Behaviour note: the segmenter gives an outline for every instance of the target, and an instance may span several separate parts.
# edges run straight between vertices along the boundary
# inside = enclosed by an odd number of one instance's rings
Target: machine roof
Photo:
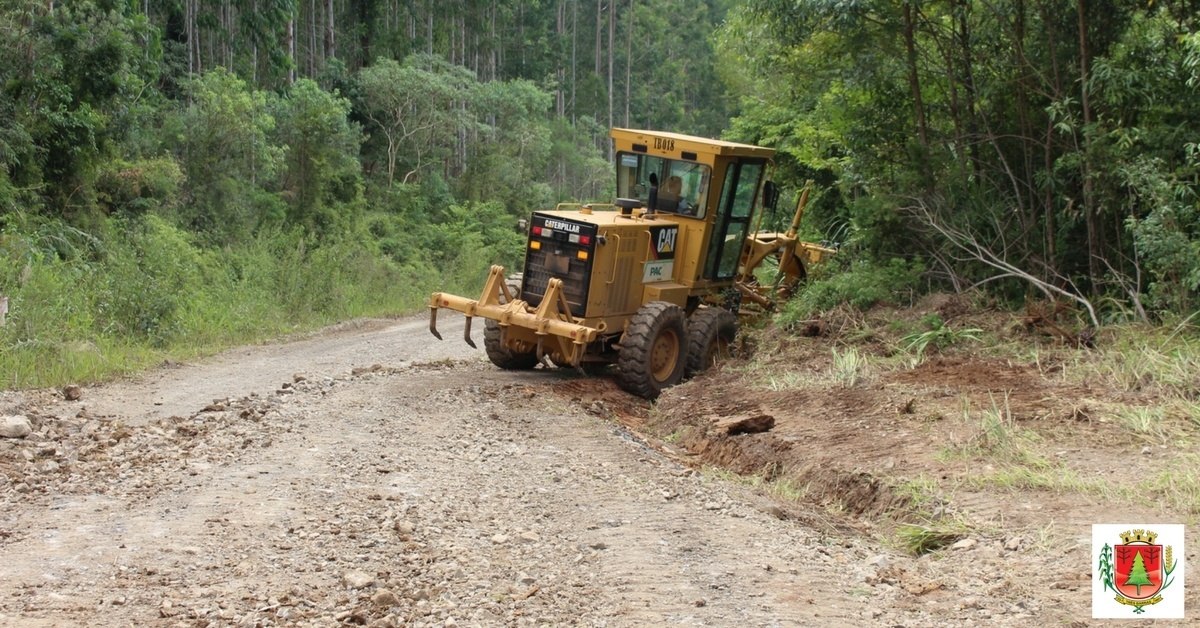
[[[772,149],[746,144],[669,132],[618,128],[612,128],[611,135],[614,140],[632,142],[649,142],[649,138],[663,138],[677,141],[676,150],[685,150],[723,155],[752,156],[770,158],[776,152]]]

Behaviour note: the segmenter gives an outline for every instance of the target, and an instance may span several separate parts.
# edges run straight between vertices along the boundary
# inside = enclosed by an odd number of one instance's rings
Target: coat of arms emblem
[[[1132,607],[1132,612],[1138,614],[1145,613],[1145,607],[1163,602],[1163,593],[1173,582],[1172,574],[1177,566],[1172,546],[1157,544],[1158,534],[1148,530],[1136,529],[1119,534],[1122,543],[1111,546],[1105,543],[1099,555],[1098,576],[1105,590],[1110,590],[1115,594],[1117,603]]]

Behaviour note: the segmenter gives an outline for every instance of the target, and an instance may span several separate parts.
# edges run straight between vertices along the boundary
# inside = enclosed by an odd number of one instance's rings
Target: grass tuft
[[[936,316],[927,323],[932,328],[926,331],[910,334],[901,339],[904,350],[914,355],[918,362],[922,360],[927,350],[931,347],[939,350],[965,341],[980,342],[980,336],[984,331],[978,328],[954,329],[946,325],[940,318]]]
[[[995,488],[1007,490],[1046,490],[1056,492],[1068,492],[1092,495],[1099,497],[1109,497],[1115,494],[1116,488],[1101,480],[1084,480],[1074,470],[1055,464],[1050,464],[1040,467],[1034,467],[1011,464],[1006,464],[993,471],[969,475],[964,478],[964,485],[974,489]]]
[[[944,459],[969,458],[986,458],[995,461],[1039,468],[1050,465],[1045,458],[1036,451],[1035,444],[1042,439],[1035,431],[1020,428],[1012,417],[1007,392],[1000,403],[992,395],[990,407],[979,412],[974,412],[969,399],[963,398],[962,422],[972,427],[969,436],[962,442],[948,445],[941,450],[940,457]]]
[[[842,351],[832,349],[833,363],[833,375],[836,382],[843,388],[852,388],[862,381],[868,366],[866,358],[854,346]]]
[[[958,521],[950,521],[926,524],[901,524],[896,530],[895,534],[898,544],[906,551],[916,556],[923,555],[946,547],[967,536],[969,529],[966,525]]]
[[[1138,325],[1113,327],[1110,341],[1094,352],[1078,353],[1076,368],[1072,369],[1081,382],[1103,381],[1119,390],[1127,392],[1154,392],[1173,399],[1196,400],[1200,395],[1200,379],[1196,375],[1200,370],[1200,340],[1174,333],[1167,334],[1166,330]]]
[[[1200,455],[1194,454],[1181,455],[1173,469],[1162,471],[1149,482],[1147,488],[1158,495],[1164,500],[1171,511],[1196,515],[1200,514],[1200,476],[1195,471],[1200,465]]]

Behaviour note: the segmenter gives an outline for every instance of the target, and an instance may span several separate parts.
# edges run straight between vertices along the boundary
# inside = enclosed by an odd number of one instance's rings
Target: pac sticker
[[[671,281],[673,273],[673,260],[663,260],[659,261],[647,261],[644,266],[643,271],[643,283],[650,283],[664,281]]]

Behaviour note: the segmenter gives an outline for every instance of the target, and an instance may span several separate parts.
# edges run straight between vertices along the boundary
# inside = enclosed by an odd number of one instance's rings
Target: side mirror
[[[776,210],[780,195],[779,187],[772,181],[769,180],[765,182],[763,192],[763,199],[764,207],[769,208],[773,212]]]

